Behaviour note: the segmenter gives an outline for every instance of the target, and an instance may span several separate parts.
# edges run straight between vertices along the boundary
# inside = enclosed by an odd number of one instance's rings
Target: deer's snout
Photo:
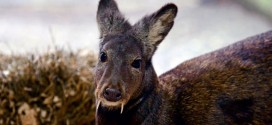
[[[111,88],[106,88],[104,91],[103,95],[105,99],[107,99],[109,101],[115,102],[120,100],[122,96],[121,91],[119,89]]]

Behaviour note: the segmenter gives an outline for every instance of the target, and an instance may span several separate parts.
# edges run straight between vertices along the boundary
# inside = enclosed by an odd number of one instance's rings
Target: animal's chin
[[[108,108],[106,109],[113,110],[118,110],[118,109],[120,110],[120,114],[124,113],[123,112],[124,107],[126,103],[126,102],[123,101],[113,102],[102,99],[99,100],[99,98],[96,102],[96,107],[97,109],[101,107]]]

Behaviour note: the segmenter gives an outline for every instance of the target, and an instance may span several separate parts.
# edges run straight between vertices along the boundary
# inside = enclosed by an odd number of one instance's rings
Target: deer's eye
[[[131,65],[133,68],[140,68],[141,66],[142,60],[141,59],[137,59],[133,61]]]
[[[102,62],[106,62],[107,60],[107,54],[105,52],[101,52],[100,55],[100,61]]]

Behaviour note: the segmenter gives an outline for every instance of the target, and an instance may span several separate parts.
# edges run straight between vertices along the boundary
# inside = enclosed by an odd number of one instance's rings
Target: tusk
[[[96,108],[96,110],[98,110],[101,102],[100,99],[97,103]]]
[[[121,110],[120,114],[124,113],[123,112],[124,107],[124,103],[122,103],[121,106]]]

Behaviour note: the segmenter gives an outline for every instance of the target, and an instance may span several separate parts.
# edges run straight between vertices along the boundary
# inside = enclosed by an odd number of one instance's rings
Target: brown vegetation
[[[14,124],[31,125],[36,125],[40,124],[49,125],[65,124],[69,125],[80,124],[80,125],[94,123],[94,115],[95,108],[93,94],[93,77],[92,70],[95,64],[95,57],[91,54],[80,57],[79,53],[67,52],[59,50],[55,52],[37,56],[35,55],[14,56],[0,55],[0,125]]]

